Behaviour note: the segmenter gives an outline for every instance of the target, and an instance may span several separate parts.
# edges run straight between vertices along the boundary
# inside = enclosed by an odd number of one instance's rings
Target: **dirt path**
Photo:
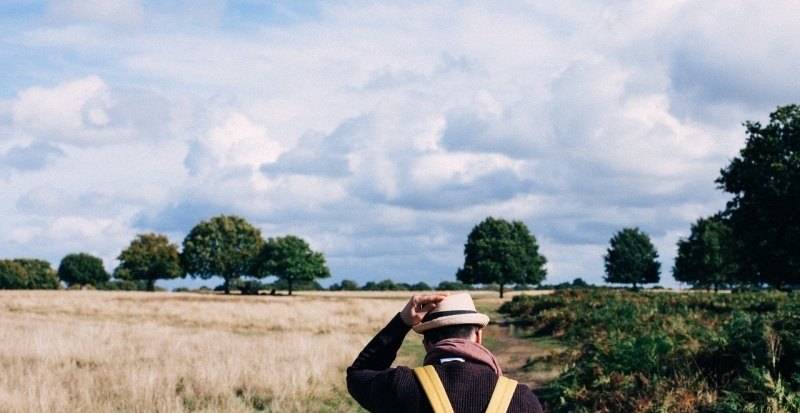
[[[490,348],[497,358],[504,374],[521,382],[534,389],[539,388],[545,383],[557,377],[560,372],[560,366],[554,366],[544,363],[537,363],[529,366],[529,361],[537,358],[546,356],[563,351],[562,349],[526,338],[519,338],[515,332],[515,326],[507,319],[498,319],[486,327],[484,333]]]

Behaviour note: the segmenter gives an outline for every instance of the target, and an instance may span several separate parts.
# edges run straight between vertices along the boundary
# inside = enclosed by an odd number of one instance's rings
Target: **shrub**
[[[568,290],[542,296],[518,296],[503,305],[500,311],[526,321],[537,335],[551,335],[559,338],[575,350],[570,352],[569,368],[551,383],[541,399],[551,411],[796,411],[797,398],[789,397],[800,389],[800,295],[783,293],[695,294],[638,293],[598,289],[584,291]],[[683,407],[676,410],[677,399]]]

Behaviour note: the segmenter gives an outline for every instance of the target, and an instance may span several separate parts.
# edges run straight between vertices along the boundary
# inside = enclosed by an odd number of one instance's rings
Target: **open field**
[[[225,296],[208,294],[77,291],[0,291],[0,408],[1,412],[241,412],[264,411],[301,412],[334,412],[361,411],[345,392],[344,371],[367,341],[404,305],[411,293],[301,292],[294,296]],[[417,365],[423,355],[418,335],[409,334],[397,362]],[[511,353],[504,361],[523,365],[526,349],[511,345],[495,330],[491,346],[506,347]],[[476,292],[476,304],[483,310],[494,313],[501,303],[494,292]]]

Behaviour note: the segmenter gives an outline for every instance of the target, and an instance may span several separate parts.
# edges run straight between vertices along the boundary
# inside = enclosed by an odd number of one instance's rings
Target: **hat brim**
[[[442,317],[426,322],[424,322],[412,327],[415,332],[419,333],[436,328],[454,325],[467,324],[480,326],[481,328],[486,326],[489,322],[489,318],[487,315],[479,313],[472,314],[462,314]]]

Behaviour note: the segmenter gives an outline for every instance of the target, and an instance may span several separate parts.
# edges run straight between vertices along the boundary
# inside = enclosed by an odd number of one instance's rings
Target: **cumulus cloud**
[[[4,198],[0,207],[14,218],[0,224],[0,249],[56,255],[91,248],[112,259],[137,231],[164,231],[179,240],[196,222],[220,214],[242,214],[271,237],[293,232],[327,254],[335,279],[451,280],[460,263],[468,230],[488,215],[525,221],[532,229],[549,261],[550,283],[579,277],[598,283],[602,276],[602,255],[612,234],[625,226],[639,226],[653,235],[667,269],[678,237],[688,232],[690,223],[723,207],[725,200],[712,181],[743,142],[742,121],[765,119],[768,112],[798,94],[791,74],[798,55],[792,4],[774,4],[753,10],[709,3],[580,3],[483,5],[479,3],[325,3],[308,10],[293,6],[244,7],[238,2],[207,1],[196,7],[120,1],[52,1],[42,22],[6,41],[25,62],[26,81],[16,83],[0,105],[0,159],[3,163]],[[65,69],[49,61],[71,62]]]
[[[49,88],[37,86],[25,89],[18,93],[17,99],[12,102],[11,115],[12,126],[16,135],[32,137],[45,141],[66,143],[76,145],[87,145],[108,144],[131,139],[157,139],[166,137],[171,125],[170,104],[158,94],[139,89],[122,90],[110,88],[104,80],[98,76],[87,77],[68,81]]]

